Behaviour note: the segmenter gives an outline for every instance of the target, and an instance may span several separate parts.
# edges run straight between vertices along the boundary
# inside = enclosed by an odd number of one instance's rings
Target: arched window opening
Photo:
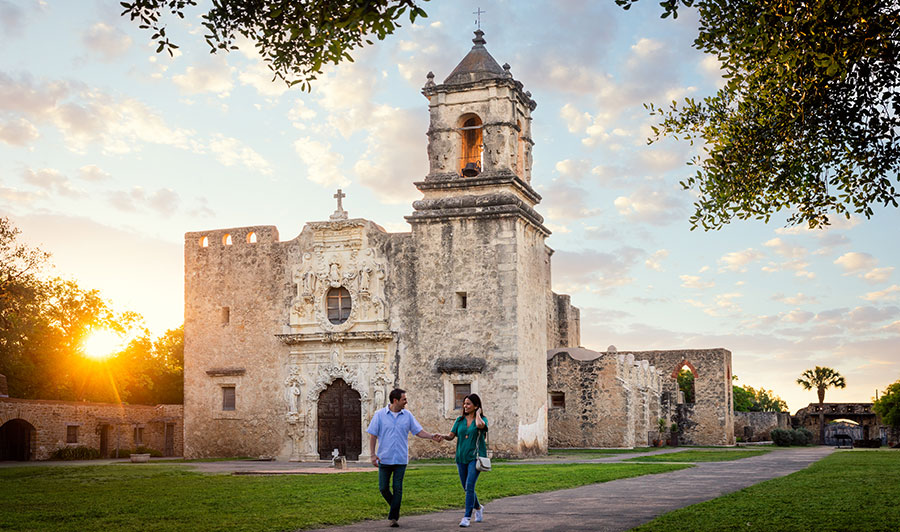
[[[518,130],[517,137],[517,148],[516,169],[516,173],[520,178],[525,179],[524,146],[524,132],[522,128],[522,121],[517,121]]]
[[[257,242],[258,238],[257,239],[257,234],[254,232],[250,232],[249,234],[248,232],[246,239],[247,243],[253,244]]]
[[[339,287],[330,289],[326,297],[328,319],[333,324],[342,324],[348,319],[351,309],[351,300],[350,293],[343,287]]]
[[[209,240],[207,236],[204,236],[199,239],[199,246],[203,248],[205,248],[209,246]]]
[[[225,234],[222,239],[223,245],[228,246],[232,245],[233,243],[232,236],[229,234]]]
[[[462,138],[460,164],[459,166],[461,175],[468,177],[474,177],[481,173],[483,167],[482,163],[483,141],[483,124],[480,118],[475,115],[466,115],[461,118],[462,124],[460,129]]]
[[[680,398],[684,398],[678,403],[694,404],[696,399],[695,376],[693,369],[687,364],[683,364],[677,373],[677,379],[679,394]]]

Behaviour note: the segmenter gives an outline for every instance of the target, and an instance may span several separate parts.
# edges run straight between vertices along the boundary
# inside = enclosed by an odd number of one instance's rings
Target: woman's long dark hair
[[[469,399],[470,402],[475,406],[476,410],[480,408],[482,409],[482,416],[484,413],[482,406],[482,402],[480,398],[477,394],[473,393],[468,395],[463,399]]]

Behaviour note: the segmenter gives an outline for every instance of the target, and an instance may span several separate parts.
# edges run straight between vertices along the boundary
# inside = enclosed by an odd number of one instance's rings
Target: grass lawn
[[[855,450],[837,452],[801,471],[749,487],[717,499],[672,512],[633,530],[642,532],[661,531],[865,531],[900,531],[900,452],[893,450]]]
[[[386,518],[387,507],[377,490],[377,471],[326,475],[241,476],[199,474],[176,465],[126,464],[127,465],[18,467],[0,469],[0,530],[62,531],[127,530],[143,531],[188,530],[266,531],[287,530]],[[481,476],[478,483],[479,499],[486,503],[496,498],[561,489],[654,473],[667,472],[691,466],[672,464],[572,464],[498,466],[491,473]],[[404,484],[403,515],[409,515],[451,508],[461,508],[464,501],[455,466],[433,466],[408,469]]]
[[[712,450],[706,451],[692,450],[627,459],[624,461],[659,462],[714,462],[735,460],[766,454],[771,450]]]

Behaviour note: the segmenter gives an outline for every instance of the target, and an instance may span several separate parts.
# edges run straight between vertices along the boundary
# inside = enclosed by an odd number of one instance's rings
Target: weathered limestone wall
[[[549,442],[551,447],[632,447],[646,445],[647,431],[659,416],[660,379],[657,370],[645,361],[635,361],[633,356],[594,352],[583,349],[551,350],[548,362],[548,389],[550,393],[561,392],[565,394],[565,407],[551,407],[549,413]]]
[[[184,451],[187,458],[219,456],[274,456],[283,445],[285,427],[279,415],[285,401],[282,382],[287,348],[275,338],[287,322],[287,309],[290,298],[290,281],[285,263],[288,249],[298,245],[294,242],[278,242],[278,230],[270,225],[186,233],[185,238],[185,392],[184,412],[186,430]],[[235,387],[235,410],[223,411],[223,387]]]
[[[736,439],[747,442],[770,441],[770,431],[776,429],[790,429],[791,425],[790,414],[785,412],[739,412],[734,412],[734,432]]]
[[[100,449],[101,427],[109,426],[108,452],[110,456],[115,456],[115,449],[132,450],[138,446],[149,447],[165,453],[165,432],[167,423],[174,438],[171,456],[181,456],[183,452],[183,442],[182,405],[158,405],[154,406],[44,400],[30,400],[4,397],[0,399],[0,427],[12,420],[19,419],[28,423],[34,428],[30,460],[47,460],[55,450],[66,447],[83,446]],[[77,426],[77,443],[67,443],[67,431],[69,426]],[[144,428],[142,442],[135,442],[134,428]]]
[[[735,444],[734,429],[734,417],[732,401],[731,352],[724,348],[679,350],[619,352],[619,354],[631,354],[637,360],[646,360],[662,372],[662,394],[668,394],[668,398],[662,401],[670,403],[670,410],[664,416],[670,424],[678,409],[671,406],[671,398],[678,397],[676,376],[679,370],[686,365],[693,368],[695,375],[695,402],[679,410],[684,413],[678,420],[680,432],[680,443],[688,445],[731,445]]]
[[[415,261],[407,271],[407,290],[399,305],[409,311],[403,322],[406,341],[401,339],[399,386],[407,390],[410,400],[409,407],[428,431],[448,432],[459,411],[446,403],[444,390],[456,383],[469,383],[473,392],[480,395],[491,426],[491,447],[499,453],[517,453],[520,416],[516,406],[520,405],[518,378],[517,262],[517,234],[515,218],[496,219],[482,218],[471,219],[457,218],[438,223],[420,222],[413,224],[412,239],[415,246]],[[413,439],[411,450],[416,455],[450,454],[453,450],[450,443],[439,445]],[[479,371],[472,371],[466,361],[480,360],[484,368]]]
[[[551,349],[558,347],[580,347],[580,310],[571,304],[571,299],[569,295],[550,292],[548,320],[548,344]]]
[[[516,231],[517,263],[515,271],[517,336],[516,352],[519,360],[518,369],[518,401],[517,410],[519,414],[517,455],[530,455],[545,454],[548,446],[547,405],[547,368],[546,355],[548,347],[547,328],[543,321],[547,314],[547,301],[546,294],[550,285],[549,268],[550,259],[545,242],[545,234],[524,220],[518,219],[515,227]]]

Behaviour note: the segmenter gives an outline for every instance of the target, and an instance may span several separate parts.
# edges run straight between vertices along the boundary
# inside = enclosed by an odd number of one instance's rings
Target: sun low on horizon
[[[92,332],[86,338],[82,344],[84,356],[88,358],[97,361],[103,361],[107,360],[121,350],[126,340],[120,335],[108,329],[101,329]]]

